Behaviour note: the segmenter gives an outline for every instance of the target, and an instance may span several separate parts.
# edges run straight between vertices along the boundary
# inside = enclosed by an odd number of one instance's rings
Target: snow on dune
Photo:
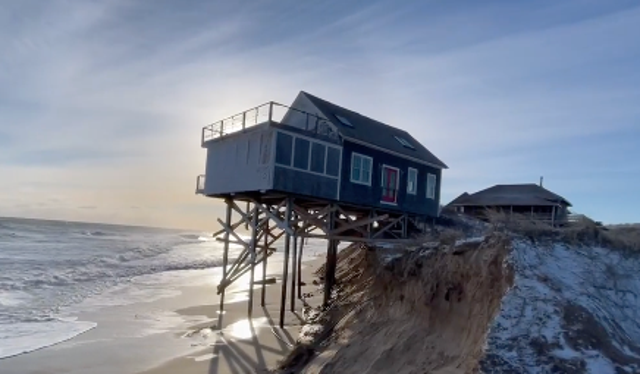
[[[598,247],[574,246],[553,242],[534,244],[527,240],[515,239],[513,243],[513,249],[511,259],[516,270],[515,285],[503,300],[502,309],[492,326],[483,366],[486,373],[586,373],[601,374],[640,373],[640,262],[637,257],[629,257],[620,252]]]

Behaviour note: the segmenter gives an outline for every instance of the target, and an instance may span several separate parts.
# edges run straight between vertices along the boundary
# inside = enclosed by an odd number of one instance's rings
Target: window
[[[394,136],[395,139],[402,145],[407,148],[411,149],[415,149],[412,144],[407,141],[407,140],[403,138],[398,136]]]
[[[366,156],[356,153],[352,153],[351,172],[351,182],[360,184],[371,185],[372,159],[371,157]]]
[[[341,151],[340,147],[314,141],[301,136],[278,131],[276,134],[276,148],[275,161],[277,165],[292,168],[297,170],[311,172],[323,175],[327,177],[338,178],[340,173]],[[246,150],[241,146],[236,145],[236,150],[237,156]],[[364,165],[369,165],[365,175],[370,180],[370,174],[371,164]],[[263,145],[267,142],[263,141]]]
[[[334,114],[335,116],[341,123],[342,124],[349,127],[353,127],[353,126],[348,119],[342,116],[335,114]]]
[[[290,166],[292,161],[292,156],[293,136],[282,132],[278,132],[277,136],[276,145],[276,163],[281,165]]]
[[[293,165],[296,168],[304,170],[309,170],[309,163],[310,143],[308,140],[301,138],[296,137],[295,141],[295,145]]]
[[[322,144],[316,143],[312,143],[310,171],[324,174],[325,160],[325,149],[326,147]]]
[[[413,194],[413,195],[417,194],[417,192],[418,170],[410,167],[408,170],[407,181],[407,193],[409,194]]]
[[[431,199],[435,199],[436,191],[436,184],[437,180],[436,179],[436,175],[432,174],[428,174],[427,177],[427,185],[426,192],[427,198]]]
[[[326,173],[326,174],[331,176],[338,177],[339,173],[340,155],[340,150],[336,148],[332,147],[328,147],[327,150]]]

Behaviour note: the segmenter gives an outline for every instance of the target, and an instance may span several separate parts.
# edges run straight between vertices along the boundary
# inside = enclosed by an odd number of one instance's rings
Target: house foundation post
[[[292,238],[293,242],[292,273],[291,281],[290,302],[290,309],[292,312],[295,311],[296,287],[297,280],[298,274],[297,268],[298,258],[298,237],[297,233]]]
[[[325,269],[325,281],[323,307],[329,306],[328,305],[331,297],[331,293],[335,282],[335,276],[337,257],[336,249],[337,245],[336,246],[337,240],[329,238],[328,243],[326,262]],[[327,232],[331,232],[334,228],[335,222],[335,213],[333,210],[329,213],[328,228]]]
[[[284,251],[284,256],[283,271],[281,291],[280,313],[279,320],[279,325],[282,329],[284,327],[285,311],[286,303],[287,289],[289,257],[291,237],[288,229],[285,236]],[[291,221],[292,207],[292,198],[287,198],[286,206],[285,219],[285,225],[289,225]]]
[[[297,282],[297,297],[302,300],[302,259],[305,241],[307,239],[303,237],[301,237],[300,242],[300,247],[298,257],[298,261],[297,265],[298,269],[297,274],[298,277]],[[304,229],[304,224],[303,227]]]
[[[407,239],[408,237],[408,217],[405,213],[405,215],[403,215],[402,226],[402,237],[403,239]]]
[[[262,264],[262,280],[261,301],[261,305],[263,308],[266,304],[266,284],[267,264],[268,258],[267,254],[269,249],[269,245],[270,229],[269,219],[267,218],[264,224],[264,249],[265,257]]]
[[[228,258],[229,248],[229,232],[225,231],[224,237],[223,252],[223,275],[222,279],[226,281],[227,275]],[[227,227],[231,227],[232,211],[232,205],[233,203],[231,199],[225,199],[226,207],[225,223]],[[221,328],[222,321],[222,317],[224,313],[225,286],[221,291],[219,307],[219,324],[218,328]]]
[[[254,283],[256,260],[257,255],[256,250],[257,250],[258,230],[258,209],[257,204],[254,203],[253,214],[252,212],[251,236],[251,240],[249,244],[250,256],[250,268],[249,291],[248,312],[248,316],[251,317],[253,309]],[[266,254],[266,248],[265,251]]]

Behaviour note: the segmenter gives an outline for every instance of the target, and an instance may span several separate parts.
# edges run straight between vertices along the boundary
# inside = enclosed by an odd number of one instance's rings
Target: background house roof
[[[322,114],[336,126],[343,137],[351,138],[376,146],[404,155],[421,160],[439,168],[448,168],[446,164],[439,159],[407,132],[375,120],[317,97],[306,92],[300,92],[305,95],[322,113]],[[408,148],[402,145],[396,136],[407,141],[414,149]],[[347,124],[343,123],[346,118]]]
[[[458,205],[462,205],[460,203],[464,202],[465,199],[469,196],[471,196],[466,192],[464,192],[464,193],[457,197],[448,204],[448,206]]]
[[[572,206],[570,202],[561,196],[554,193],[536,184],[512,184],[510,185],[497,185],[480,191],[473,194],[464,193],[448,204],[450,206],[548,206],[560,203],[568,206]]]

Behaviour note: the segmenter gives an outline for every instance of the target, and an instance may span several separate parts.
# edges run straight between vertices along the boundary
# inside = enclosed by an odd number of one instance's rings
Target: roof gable
[[[438,158],[406,131],[396,128],[324,100],[317,97],[306,92],[302,91],[301,94],[306,96],[321,113],[326,118],[334,124],[341,136],[378,147],[398,154],[423,161],[435,167],[444,169],[449,167]]]
[[[448,206],[458,205],[462,205],[466,199],[470,196],[467,192],[464,192],[449,203]]]

